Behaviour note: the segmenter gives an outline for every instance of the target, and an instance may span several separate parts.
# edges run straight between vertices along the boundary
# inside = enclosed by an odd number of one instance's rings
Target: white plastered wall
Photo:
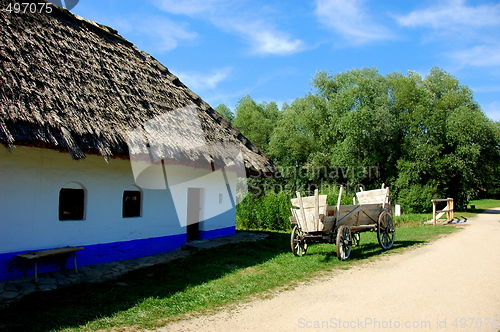
[[[75,161],[67,154],[52,150],[29,147],[15,147],[10,151],[0,144],[0,253],[73,245],[85,245],[125,241],[180,234],[186,232],[179,223],[170,194],[167,190],[142,190],[142,216],[135,218],[122,218],[122,192],[135,184],[129,160],[111,159],[108,164],[101,156],[89,155],[83,160]],[[83,185],[86,191],[85,220],[71,221],[58,221],[58,206],[59,192],[67,183],[76,183]]]
[[[234,196],[236,192],[236,173],[232,172],[226,172],[226,178],[221,170],[214,171],[203,169],[197,169],[176,165],[165,165],[169,189],[172,195],[180,222],[184,226],[186,225],[188,204],[187,200],[188,188],[199,188],[203,189],[200,218],[202,220],[199,230],[206,231],[235,226],[235,210],[233,205],[234,199],[230,197],[230,193]],[[225,213],[231,213],[231,218],[216,218]],[[228,189],[226,183],[229,183],[230,191]]]

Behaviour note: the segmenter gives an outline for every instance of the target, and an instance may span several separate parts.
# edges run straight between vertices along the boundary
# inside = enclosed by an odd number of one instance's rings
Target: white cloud
[[[499,101],[495,101],[482,106],[484,111],[487,116],[495,121],[500,121],[500,103]]]
[[[277,33],[269,30],[267,31],[262,31],[251,35],[255,45],[255,52],[261,54],[271,54],[282,55],[295,53],[299,51],[303,48],[303,43],[301,40],[297,39],[292,40],[288,37],[281,33]]]
[[[349,1],[341,0],[316,0],[316,6],[315,13],[320,23],[332,29],[353,44],[362,44],[382,40],[393,39],[394,35],[389,29],[372,21],[371,17],[364,8],[364,0],[353,0]]]
[[[250,10],[244,7],[245,3],[240,1],[214,0],[160,0],[155,2],[158,7],[167,12],[175,14],[181,14],[209,21],[215,26],[224,32],[235,35],[246,41],[251,45],[252,49],[251,53],[263,55],[285,55],[295,53],[304,50],[304,43],[300,39],[296,39],[292,37],[287,33],[276,28],[272,22],[272,17],[266,14],[264,9],[253,7]]]
[[[160,16],[129,16],[127,17],[108,17],[102,21],[118,30],[120,34],[124,35],[128,39],[138,44],[142,44],[140,48],[148,49],[151,53],[151,49],[159,52],[165,52],[176,48],[181,40],[191,40],[197,38],[197,33],[189,30],[188,25],[180,22],[175,22],[167,18]],[[144,40],[146,36],[147,42]],[[141,38],[139,41],[137,38]]]
[[[500,4],[489,4],[481,5],[474,7],[465,5],[465,0],[449,0],[432,7],[420,10],[416,10],[406,15],[396,17],[397,22],[402,26],[415,27],[429,27],[438,29],[454,30],[465,26],[472,27],[483,27],[500,25]]]
[[[263,21],[232,22],[231,20],[227,20],[224,29],[230,28],[232,32],[237,34],[249,42],[252,46],[252,53],[257,54],[261,54],[284,55],[296,53],[304,49],[304,44],[301,40],[292,38],[289,34],[275,29],[267,23]]]
[[[161,52],[168,51],[176,48],[180,40],[190,40],[197,37],[197,33],[188,30],[186,25],[178,22],[176,22],[163,18],[157,17],[153,19],[143,19],[139,27],[136,26],[135,29],[142,34],[144,34],[159,38],[153,45]]]
[[[424,39],[437,41],[441,43],[448,42],[453,50],[444,54],[460,66],[489,67],[500,66],[500,35],[493,30],[500,28],[500,3],[488,3],[475,6],[468,5],[465,0],[445,0],[426,8],[415,10],[405,15],[395,16],[396,21],[402,26],[414,28],[429,28],[433,32],[425,35]]]
[[[191,71],[181,72],[183,71],[173,71],[179,78],[184,84],[194,91],[204,91],[216,89],[219,83],[223,81],[231,74],[232,68],[230,67],[226,67],[215,70],[208,74]]]
[[[500,45],[479,45],[474,47],[467,49],[451,53],[451,56],[460,63],[464,65],[477,66],[483,67],[496,66],[500,66]]]
[[[217,12],[217,8],[224,5],[224,2],[220,0],[161,0],[155,2],[159,8],[167,12],[174,14],[182,14],[191,16],[193,15],[200,14],[213,11]]]
[[[485,86],[473,87],[473,91],[476,93],[478,92],[483,93],[496,92],[500,92],[500,85],[489,85]]]

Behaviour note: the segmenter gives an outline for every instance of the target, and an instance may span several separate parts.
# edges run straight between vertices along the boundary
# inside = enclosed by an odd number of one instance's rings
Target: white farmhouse
[[[141,51],[110,28],[78,17],[59,7],[53,6],[52,13],[25,13],[19,16],[0,11],[0,280],[23,276],[25,261],[16,256],[28,252],[68,246],[80,246],[85,248],[77,253],[78,265],[89,265],[162,253],[176,249],[191,239],[205,239],[235,234],[235,195],[237,178],[250,174],[266,174],[275,172],[275,168],[266,156],[225,119],[185,86],[158,61]],[[39,272],[56,270],[60,267],[49,262],[38,267]],[[73,268],[73,261],[68,257],[64,262],[67,268]],[[8,1],[0,0],[1,8],[5,7]]]

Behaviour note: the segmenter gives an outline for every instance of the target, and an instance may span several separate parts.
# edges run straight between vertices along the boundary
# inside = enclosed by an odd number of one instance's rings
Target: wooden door
[[[199,239],[200,231],[201,212],[202,206],[202,188],[188,188],[187,217],[187,240],[190,241],[194,240]]]

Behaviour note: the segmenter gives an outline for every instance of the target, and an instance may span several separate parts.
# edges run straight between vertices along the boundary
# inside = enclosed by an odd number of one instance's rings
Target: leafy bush
[[[291,206],[290,199],[284,192],[281,192],[277,194],[272,193],[262,197],[262,208],[258,210],[257,215],[265,229],[280,230],[286,230],[290,229],[290,222],[289,218],[291,214],[290,209]]]
[[[277,193],[271,192],[264,196],[249,195],[242,201],[238,204],[236,220],[238,229],[255,229],[278,230],[289,230],[291,225],[289,219],[291,215],[290,210],[291,205],[290,198],[284,191]]]
[[[327,195],[327,204],[330,205],[337,205],[340,188],[336,186],[324,186],[320,192],[321,195]],[[352,190],[344,189],[342,195],[341,201],[341,205],[348,205],[353,204],[353,197],[355,196],[355,192]]]
[[[385,182],[395,194],[400,194],[404,211],[425,211],[431,209],[430,198],[454,198],[456,208],[465,208],[468,201],[474,198],[499,197],[500,193],[500,123],[489,120],[475,100],[472,90],[450,74],[439,68],[432,68],[427,76],[423,77],[417,72],[381,74],[377,68],[359,68],[336,74],[318,72],[312,80],[312,92],[283,106],[280,111],[274,102],[257,104],[249,95],[241,99],[237,107],[235,123],[245,136],[265,152],[279,168],[281,176],[274,179],[255,179],[254,193],[269,184],[278,193],[280,187],[293,197],[295,190],[308,191],[313,187],[333,186],[330,190],[336,193],[334,185],[341,183],[347,185],[361,183],[369,190]],[[336,204],[337,195],[329,195],[329,204]],[[341,204],[350,204],[346,195]]]
[[[290,209],[291,205],[290,199],[296,197],[284,191],[276,193],[269,191],[265,195],[261,196],[250,194],[237,205],[237,210],[236,221],[238,229],[254,229],[277,230],[291,230],[291,224],[289,219],[291,215]],[[339,192],[339,188],[335,186],[327,186],[322,189],[320,193],[328,195],[327,205],[336,205]],[[354,192],[344,192],[342,196],[341,205],[352,204]],[[303,196],[307,196],[311,193],[302,193]]]
[[[398,202],[406,212],[411,213],[427,213],[432,211],[432,205],[431,200],[436,198],[440,198],[438,191],[435,186],[429,185],[419,185],[415,184],[407,188],[401,189],[398,195]]]
[[[256,222],[258,220],[256,216],[254,207],[258,202],[258,197],[252,194],[249,194],[237,205],[236,210],[236,225],[237,229],[257,229],[259,228]]]

